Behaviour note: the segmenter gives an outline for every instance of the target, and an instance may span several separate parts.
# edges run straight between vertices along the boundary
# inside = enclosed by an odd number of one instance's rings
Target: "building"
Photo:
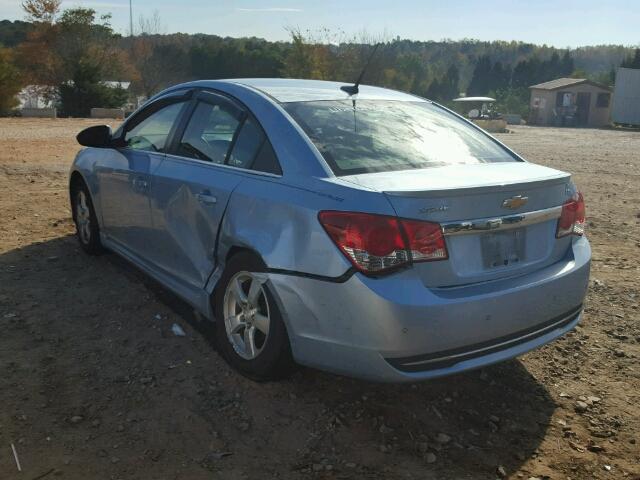
[[[529,123],[534,125],[567,126],[602,127],[610,124],[611,88],[586,79],[560,78],[551,81],[531,86]]]
[[[617,124],[624,125],[640,126],[640,69],[618,68],[616,75],[616,81],[613,98],[612,117],[612,121]]]
[[[57,95],[55,87],[44,85],[27,85],[17,94],[18,106],[19,109],[31,109],[52,108],[57,100]]]

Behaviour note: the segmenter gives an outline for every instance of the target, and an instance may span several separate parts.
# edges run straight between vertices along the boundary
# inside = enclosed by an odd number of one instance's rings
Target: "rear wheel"
[[[73,207],[73,217],[76,227],[76,234],[82,248],[89,254],[98,254],[103,252],[103,248],[100,239],[98,222],[88,189],[83,182],[77,182],[72,191]]]
[[[230,259],[220,280],[215,299],[216,327],[216,336],[219,349],[230,365],[246,376],[255,380],[270,380],[284,377],[290,373],[293,365],[287,332],[278,307],[267,285],[262,263],[252,255],[247,253],[239,253]]]

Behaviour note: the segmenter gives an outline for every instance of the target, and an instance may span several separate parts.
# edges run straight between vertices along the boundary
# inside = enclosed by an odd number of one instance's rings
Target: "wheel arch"
[[[227,252],[225,256],[225,264],[234,256],[238,254],[243,253],[249,254],[253,256],[262,264],[266,270],[267,266],[262,256],[254,249],[247,246],[241,245],[234,245],[229,246]]]
[[[74,199],[74,195],[78,188],[79,188],[83,185],[89,189],[88,185],[83,175],[77,170],[73,170],[70,175],[69,180],[69,190],[68,188],[70,206],[73,219],[75,220],[75,211],[73,203]]]
[[[75,165],[69,175],[69,201],[73,219],[75,220],[75,211],[73,207],[73,196],[75,191],[81,186],[85,186],[89,194],[97,219],[98,224],[101,229],[103,227],[102,222],[101,208],[97,185],[91,181],[92,177],[92,173]]]
[[[251,255],[253,257],[259,262],[266,271],[268,267],[263,257],[254,249],[248,246],[235,243],[228,245],[218,245],[219,250],[217,255],[218,259],[218,263],[217,267],[210,278],[208,292],[209,290],[209,300],[211,311],[211,316],[214,321],[215,304],[214,304],[216,296],[220,287],[220,280],[228,262],[235,256],[242,253]],[[220,249],[224,250],[221,253]]]

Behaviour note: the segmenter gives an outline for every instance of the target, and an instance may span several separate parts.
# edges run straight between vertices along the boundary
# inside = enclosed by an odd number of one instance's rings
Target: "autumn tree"
[[[60,0],[27,0],[21,5],[33,27],[28,31],[26,41],[17,47],[17,62],[22,72],[26,83],[54,86],[57,82],[57,74],[58,68],[56,56],[52,48],[56,38],[56,30],[55,21],[60,9]]]
[[[53,24],[54,21],[60,10],[61,0],[27,0],[22,3],[22,7],[30,21],[37,23]]]
[[[126,94],[121,90],[109,88],[103,84],[104,80],[113,79],[117,80],[132,74],[127,55],[117,44],[118,37],[111,28],[109,15],[97,17],[95,10],[88,8],[72,8],[59,12],[59,0],[28,0],[22,5],[34,27],[27,40],[19,48],[23,68],[30,83],[53,86],[58,90],[62,114],[72,116],[86,116],[92,107],[108,107],[121,106],[126,100]]]
[[[146,97],[150,97],[165,87],[179,80],[185,76],[186,65],[184,63],[184,52],[164,35],[164,27],[157,11],[150,17],[139,16],[137,35],[130,40],[131,60],[137,74],[134,83],[135,90],[141,93]]]
[[[87,116],[92,107],[102,107],[109,108],[122,106],[126,100],[127,94],[121,89],[107,87],[102,81],[109,79],[117,79],[126,74],[131,74],[126,53],[118,48],[115,35],[109,23],[110,16],[102,16],[97,19],[95,10],[87,8],[66,9],[57,21],[58,32],[54,47],[56,55],[59,60],[59,88],[62,111],[63,115],[74,116]]]
[[[11,50],[0,47],[0,114],[6,113],[16,106],[16,96],[20,90],[21,86],[21,81],[19,72],[12,60]]]
[[[333,79],[331,73],[336,70],[332,66],[332,54],[328,44],[323,43],[309,32],[305,35],[298,29],[290,29],[289,32],[291,36],[291,46],[285,58],[282,72],[285,77],[327,80]],[[326,34],[325,29],[322,34]]]

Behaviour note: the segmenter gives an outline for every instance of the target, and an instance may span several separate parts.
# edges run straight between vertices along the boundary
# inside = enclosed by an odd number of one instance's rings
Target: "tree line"
[[[351,36],[328,30],[313,31],[289,30],[290,40],[286,42],[272,42],[257,38],[233,38],[210,35],[164,34],[160,16],[141,18],[135,35],[124,37],[114,32],[108,16],[98,16],[93,9],[80,7],[61,10],[59,0],[27,0],[22,4],[28,21],[0,21],[0,111],[7,111],[15,105],[15,94],[26,85],[47,85],[45,93],[56,99],[61,116],[87,116],[91,107],[123,106],[131,95],[148,97],[168,86],[179,82],[204,78],[215,79],[237,77],[285,77],[353,81],[368,58],[374,44],[382,43],[371,63],[364,82],[405,91],[446,103],[461,94],[496,96],[501,111],[525,114],[528,107],[528,86],[564,76],[584,76],[605,83],[613,83],[612,73],[618,65],[640,66],[640,51],[618,46],[593,46],[569,50],[517,42],[464,40],[458,41],[422,42],[368,35]],[[131,81],[130,92],[104,85],[104,80]]]

